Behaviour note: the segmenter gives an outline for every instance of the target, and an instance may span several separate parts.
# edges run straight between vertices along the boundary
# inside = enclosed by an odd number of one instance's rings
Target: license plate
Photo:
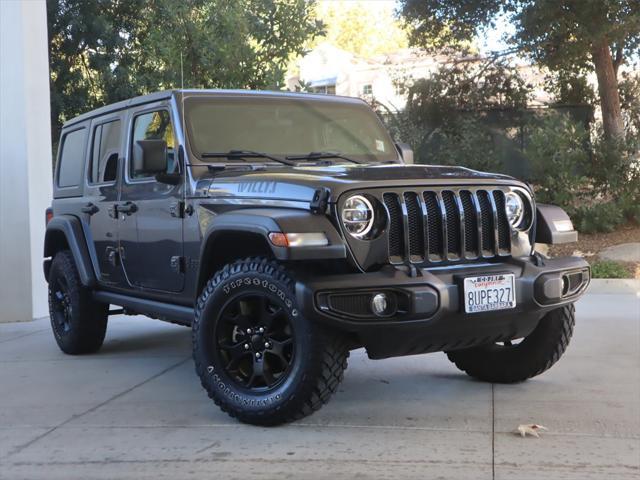
[[[468,277],[464,279],[464,301],[466,313],[475,313],[499,310],[510,309],[516,307],[515,292],[515,278],[514,274],[497,274],[493,275],[485,275],[473,277]]]

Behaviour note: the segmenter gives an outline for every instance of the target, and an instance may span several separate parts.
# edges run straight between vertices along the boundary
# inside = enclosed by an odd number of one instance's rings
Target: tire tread
[[[511,354],[514,352],[492,352],[481,346],[468,349],[446,352],[448,358],[456,367],[470,376],[478,379],[495,383],[514,383],[521,382],[541,374],[553,366],[565,352],[572,336],[575,323],[575,306],[571,304],[552,311],[542,318],[536,328],[525,340],[532,337],[536,347],[534,354],[528,355],[523,351],[519,352],[517,365],[511,365],[513,358],[507,359],[505,355],[499,354]]]
[[[304,378],[300,390],[307,393],[303,398],[293,396],[286,402],[269,409],[263,409],[259,413],[243,411],[230,403],[225,397],[217,395],[204,380],[206,373],[206,366],[201,363],[197,339],[201,323],[201,316],[208,299],[219,285],[235,274],[252,272],[271,276],[285,286],[290,293],[294,293],[295,284],[283,266],[272,260],[262,257],[249,257],[226,265],[207,282],[197,301],[194,321],[192,327],[193,355],[196,371],[201,380],[201,384],[209,396],[221,410],[245,423],[264,425],[273,425],[295,421],[311,414],[327,403],[343,379],[349,353],[349,347],[345,337],[318,325],[314,327],[317,338],[313,343],[315,351],[313,357],[319,359],[316,371]]]
[[[58,270],[66,279],[70,294],[77,297],[78,307],[77,318],[72,327],[74,331],[70,332],[65,338],[59,337],[52,323],[55,338],[61,350],[66,353],[73,355],[93,353],[100,349],[105,339],[108,317],[108,305],[96,301],[92,298],[91,291],[82,285],[73,256],[68,249],[57,252],[53,260],[51,272],[54,276]],[[49,306],[51,319],[53,323],[53,306],[51,293],[49,293]]]

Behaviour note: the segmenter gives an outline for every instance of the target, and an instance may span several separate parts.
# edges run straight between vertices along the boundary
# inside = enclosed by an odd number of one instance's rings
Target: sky
[[[510,35],[516,32],[513,25],[509,23],[505,16],[502,16],[497,19],[495,29],[488,30],[481,35],[478,42],[481,53],[486,54],[492,52],[504,50],[508,48],[507,44],[504,40],[505,35]]]

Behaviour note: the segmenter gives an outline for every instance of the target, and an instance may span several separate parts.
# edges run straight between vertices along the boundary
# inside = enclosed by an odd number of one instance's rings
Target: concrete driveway
[[[223,414],[205,395],[192,368],[189,329],[139,317],[111,318],[106,342],[99,354],[81,357],[64,356],[56,347],[46,319],[24,324],[0,324],[0,479],[63,479],[302,478],[400,478],[638,479],[640,475],[640,299],[635,295],[589,295],[578,304],[578,323],[573,341],[563,359],[546,374],[523,384],[508,386],[479,383],[458,372],[442,353],[380,361],[369,361],[363,351],[353,351],[344,383],[329,404],[318,413],[295,424],[270,429],[242,425]],[[541,439],[521,438],[511,433],[520,423],[541,423],[550,429]]]

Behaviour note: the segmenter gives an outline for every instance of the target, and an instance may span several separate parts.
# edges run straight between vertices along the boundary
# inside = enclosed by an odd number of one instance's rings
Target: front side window
[[[162,170],[166,173],[172,173],[176,171],[176,165],[174,153],[175,147],[174,133],[169,112],[165,110],[160,110],[153,112],[145,113],[137,116],[134,120],[130,167],[129,174],[132,179],[152,177],[152,172],[157,170],[157,162],[151,167],[145,163],[145,154],[147,159],[152,156],[157,157],[158,152],[166,150],[164,160],[166,167]]]
[[[58,187],[70,187],[80,185],[83,176],[86,139],[86,129],[82,128],[68,133],[63,136],[59,162]]]
[[[364,103],[284,97],[246,97],[206,98],[195,96],[185,99],[185,119],[192,152],[202,160],[211,161],[202,154],[227,152],[231,150],[252,150],[281,157],[306,155],[312,152],[328,152],[337,153],[357,160],[376,162],[397,160],[397,155],[391,139],[374,112]]]
[[[89,179],[90,183],[99,183],[112,182],[116,180],[118,159],[121,145],[121,124],[120,119],[95,126],[93,137],[91,160],[89,174]]]

